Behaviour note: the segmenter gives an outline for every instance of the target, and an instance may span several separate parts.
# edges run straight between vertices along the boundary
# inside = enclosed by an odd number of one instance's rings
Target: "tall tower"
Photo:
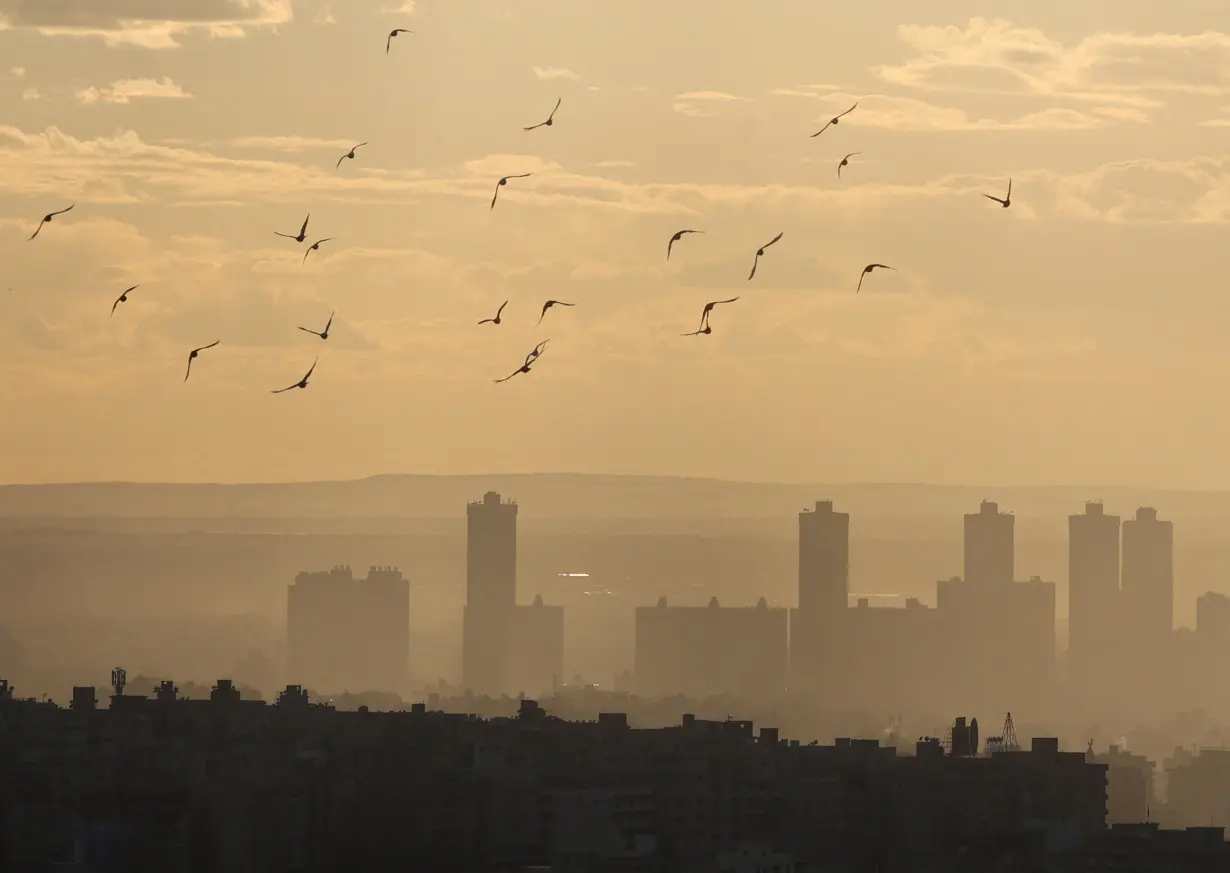
[[[482,500],[467,505],[467,550],[466,601],[463,618],[463,684],[472,692],[494,694],[504,692],[516,604],[516,572],[517,504],[502,500],[499,492],[486,492]]]
[[[1125,610],[1125,630],[1143,643],[1147,651],[1154,652],[1168,640],[1173,632],[1173,522],[1158,520],[1156,508],[1142,507],[1137,510],[1135,518],[1123,523],[1122,548],[1122,594]]]
[[[834,512],[832,500],[816,501],[814,511],[804,509],[799,516],[798,608],[800,612],[815,616],[833,617],[842,615],[848,607],[849,589],[849,514]]]
[[[1116,612],[1119,603],[1120,549],[1120,517],[1105,514],[1101,503],[1087,501],[1084,513],[1069,516],[1069,654],[1074,666],[1082,669],[1110,655]]]
[[[964,515],[964,578],[966,582],[981,584],[1013,582],[1015,573],[1014,560],[1014,516],[1008,513],[1000,513],[997,503],[983,500],[979,512]]]

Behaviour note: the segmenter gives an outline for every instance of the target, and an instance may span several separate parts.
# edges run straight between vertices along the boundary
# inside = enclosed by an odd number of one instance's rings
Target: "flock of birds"
[[[717,306],[737,302],[741,297],[736,297],[706,303],[701,312],[698,329],[681,335],[687,337],[711,335],[710,315]],[[526,355],[521,365],[507,376],[494,380],[496,384],[504,383],[519,374],[528,374],[545,350],[549,340],[543,340]],[[760,260],[770,248],[783,238],[785,232],[779,232],[774,238],[756,250],[748,281],[754,280]],[[294,384],[270,392],[276,394],[306,388],[318,362],[318,356],[305,375]],[[76,208],[74,203],[67,208],[46,214],[29,240],[36,240],[45,225]],[[532,173],[503,176],[496,184],[490,207],[493,211],[499,199],[500,190],[512,180],[528,178]],[[309,212],[297,234],[274,232],[278,236],[302,244],[307,241],[307,231],[311,216]],[[527,132],[554,126],[556,115],[563,103],[560,97],[545,121],[522,128]],[[221,339],[189,351],[184,382],[190,376],[193,362],[202,352],[220,345]],[[670,260],[674,245],[686,235],[705,234],[704,230],[682,229],[673,234],[668,241],[666,259]],[[859,293],[865,279],[877,269],[894,270],[898,269],[882,263],[870,263],[862,269],[855,291]],[[857,100],[850,108],[832,118],[810,138],[818,137],[856,109],[859,105]],[[540,325],[550,310],[556,306],[573,307],[575,303],[549,299],[543,304],[536,327]],[[500,326],[503,322],[503,313],[508,304],[508,299],[501,304],[493,317],[482,319],[476,324]],[[324,340],[328,339],[335,312],[332,312],[322,332],[303,327],[298,329]],[[363,142],[355,145],[337,160],[335,171],[347,160],[356,160],[356,151],[370,143]],[[1001,198],[988,194],[981,195],[1007,208],[1011,206],[1012,181],[1010,177],[1006,196]],[[305,249],[301,263],[305,264],[309,255],[334,238],[320,238]],[[120,304],[128,301],[128,295],[141,286],[135,285],[125,290],[112,304],[111,318]],[[401,34],[415,32],[404,28],[396,28],[389,32],[386,42],[386,54],[390,52],[393,40]],[[836,171],[839,180],[851,157],[863,154],[857,151],[846,154],[837,165]]]

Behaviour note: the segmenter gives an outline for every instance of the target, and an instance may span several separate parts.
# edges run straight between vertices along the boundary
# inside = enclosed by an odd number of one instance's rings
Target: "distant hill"
[[[522,517],[577,519],[788,519],[818,499],[833,499],[839,509],[861,517],[900,518],[951,517],[976,510],[980,499],[991,499],[1020,516],[1051,519],[1053,524],[1082,509],[1085,499],[1103,499],[1108,511],[1129,517],[1137,506],[1152,505],[1174,521],[1230,519],[1230,492],[1194,491],[1088,486],[1006,487],[914,484],[786,484],[737,482],[698,478],[545,473],[448,476],[414,475],[382,475],[354,481],[255,484],[78,483],[0,486],[0,518],[166,518],[170,517],[401,518],[458,518],[466,503],[493,489],[520,503]]]

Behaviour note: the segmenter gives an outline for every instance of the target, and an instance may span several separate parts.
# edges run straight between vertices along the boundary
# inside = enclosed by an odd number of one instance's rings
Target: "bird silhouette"
[[[401,28],[395,28],[389,34],[386,43],[386,54],[390,51],[392,40],[402,33],[413,33],[412,30]]]
[[[306,238],[306,232],[310,218],[310,213],[309,213],[302,225],[301,229],[297,235],[292,235],[279,232],[275,232],[275,235],[292,239],[298,243],[303,243]]]
[[[192,363],[198,356],[200,352],[214,347],[220,344],[220,340],[205,346],[196,348],[190,351],[188,358],[188,363],[184,382],[186,382],[190,374]]]
[[[355,154],[356,150],[370,143],[364,142],[354,146],[350,151],[339,158],[335,169],[340,167],[343,161],[347,159],[354,160],[356,156]]]
[[[271,391],[272,394],[283,393],[297,388],[304,389],[308,386],[308,381],[311,376],[318,361],[318,357],[307,373],[297,382],[285,388]]]
[[[825,131],[830,126],[839,124],[840,119],[853,111],[859,105],[857,101],[852,107],[844,112],[830,119],[822,129],[811,135],[811,139],[817,137]]]
[[[878,263],[874,263],[866,266],[861,273],[856,292],[857,293],[861,290],[861,286],[865,277],[873,272],[873,270],[879,268],[884,269],[895,270],[897,268]]]
[[[687,336],[706,335],[711,334],[712,330],[709,324],[709,317],[714,308],[718,305],[736,302],[739,297],[707,303],[703,309],[700,321],[700,327],[696,331],[681,335],[687,337]]]
[[[34,240],[39,234],[44,224],[51,223],[55,217],[66,213],[75,208],[75,203],[66,208],[55,212],[48,214],[43,217],[39,225],[28,241]]]
[[[759,259],[764,256],[766,250],[780,240],[785,232],[781,232],[768,243],[757,250],[755,257],[753,266],[747,281],[751,281],[755,277]]]
[[[524,127],[523,130],[530,131],[546,126],[548,127],[553,126],[553,120],[556,113],[562,103],[562,97],[557,100],[557,103],[546,120],[537,124],[528,127]]]
[[[532,361],[540,356],[544,352],[546,345],[551,341],[548,339],[540,342],[526,357],[526,362]]]
[[[841,172],[842,168],[848,166],[849,158],[861,154],[860,152],[855,152],[847,154],[837,165],[837,173],[839,180],[841,177]]]
[[[329,332],[335,313],[336,312],[332,312],[323,331],[319,332],[301,326],[297,329],[317,336],[322,340],[327,340],[329,337]]]
[[[498,325],[502,323],[502,319],[501,316],[504,309],[507,305],[509,301],[506,300],[498,309],[496,314],[493,318],[489,318],[481,320],[477,324],[481,325],[487,323],[491,323]]]
[[[139,285],[134,285],[126,290],[114,301],[110,317],[113,317],[115,311],[120,303],[127,302],[128,294],[140,287]]]
[[[502,177],[497,184],[493,198],[491,202],[491,209],[494,209],[498,198],[499,190],[508,183],[510,179],[528,178],[534,174],[530,173],[524,173],[526,174],[513,175]]]
[[[697,230],[680,230],[671,237],[668,243],[667,261],[668,259],[669,261],[674,243],[680,240],[684,235],[689,234],[705,233],[705,231]]]
[[[302,263],[305,263],[309,254],[314,251],[318,251],[320,246],[324,243],[329,241],[333,241],[334,238],[325,238],[317,241],[310,246],[305,252]]]
[[[577,304],[553,300],[548,300],[543,306],[541,312],[539,321],[535,325],[540,325],[548,310],[557,305],[561,305],[571,307]]]
[[[983,194],[983,196],[1001,204],[1003,208],[1010,208],[1011,203],[1012,179],[1009,177],[1007,196],[1003,199],[987,194]]]
[[[504,378],[493,380],[497,384],[506,382],[515,376],[522,373],[529,373],[533,364],[541,355],[545,347],[549,340],[544,340],[536,346],[534,350],[527,355],[522,365],[517,369]]]

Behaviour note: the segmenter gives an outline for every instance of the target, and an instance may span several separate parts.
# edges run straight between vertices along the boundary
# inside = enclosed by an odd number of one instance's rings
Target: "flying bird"
[[[127,302],[128,294],[140,287],[139,285],[134,285],[126,290],[114,301],[111,313],[112,318],[116,309],[120,303]]]
[[[674,243],[680,240],[684,235],[688,234],[705,233],[705,231],[695,230],[680,230],[671,237],[668,243],[667,261],[668,259],[669,261]]]
[[[759,259],[764,255],[766,250],[780,240],[785,232],[780,233],[769,242],[757,250],[753,266],[747,281],[751,281],[756,273]]]
[[[553,120],[556,113],[562,103],[562,97],[557,100],[557,103],[546,120],[535,125],[522,128],[526,131],[531,131],[545,126],[549,127],[553,125]]]
[[[44,224],[51,223],[56,216],[61,215],[70,211],[75,207],[75,203],[66,208],[49,214],[44,216],[35,232],[31,236],[28,241],[31,241],[38,236]]]
[[[533,364],[541,354],[546,344],[550,340],[545,340],[526,356],[522,366],[504,378],[493,380],[497,384],[506,382],[515,376],[522,373],[529,373]]]
[[[501,314],[509,301],[506,300],[498,309],[496,314],[493,318],[489,318],[481,320],[477,324],[481,325],[487,323],[491,323],[498,325],[502,323]]]
[[[332,312],[323,331],[319,332],[300,326],[298,329],[305,332],[318,336],[321,340],[327,340],[329,337],[329,332],[335,313],[336,312]]]
[[[390,51],[392,40],[402,33],[412,33],[414,31],[402,28],[395,28],[389,34],[386,43],[386,54]]]
[[[532,173],[526,173],[524,174],[507,176],[500,179],[496,186],[494,195],[490,205],[493,210],[497,201],[500,188],[506,185],[510,179],[526,178],[532,176]]]
[[[545,349],[545,346],[551,341],[548,339],[539,343],[526,357],[526,362],[529,362],[535,359],[541,355]]]
[[[987,194],[983,194],[983,196],[1001,204],[1003,208],[1010,208],[1011,203],[1012,180],[1010,176],[1008,187],[1007,196],[1003,199]]]
[[[216,341],[211,344],[193,349],[188,356],[188,363],[185,378],[185,383],[190,375],[190,373],[193,360],[197,358],[200,352],[214,347],[220,344],[220,341]]]
[[[549,300],[543,305],[539,321],[536,326],[540,324],[548,311],[555,305],[561,305],[571,307],[577,304],[553,300]]]
[[[310,213],[309,213],[302,225],[301,229],[297,235],[292,235],[279,232],[275,232],[275,235],[292,239],[298,243],[303,243],[306,238],[306,232],[310,218]]]
[[[297,382],[285,388],[271,391],[274,394],[283,393],[298,388],[303,389],[308,387],[308,381],[311,376],[318,361],[318,357],[307,373]]]
[[[897,268],[878,263],[874,263],[866,266],[861,273],[856,293],[858,293],[861,289],[861,285],[865,277],[873,272],[877,268],[893,270]]]
[[[320,246],[324,243],[329,241],[333,241],[334,238],[327,238],[316,241],[306,250],[302,263],[305,263],[309,254],[314,251],[318,251]]]
[[[839,163],[837,167],[837,173],[839,180],[841,177],[841,172],[842,168],[848,166],[849,158],[861,154],[860,152],[854,152],[846,155]]]
[[[850,109],[830,119],[830,121],[819,131],[811,135],[811,138],[815,138],[824,132],[830,126],[839,124],[840,119],[854,110],[859,105],[857,101]]]
[[[700,326],[697,331],[681,335],[686,336],[706,335],[711,334],[712,330],[709,324],[709,317],[715,306],[737,301],[740,297],[736,297],[725,300],[710,302],[705,305],[700,320]]]
[[[355,154],[356,150],[368,144],[368,142],[364,142],[354,146],[349,152],[345,154],[339,159],[335,168],[340,168],[342,162],[347,159],[354,160],[356,156]]]

